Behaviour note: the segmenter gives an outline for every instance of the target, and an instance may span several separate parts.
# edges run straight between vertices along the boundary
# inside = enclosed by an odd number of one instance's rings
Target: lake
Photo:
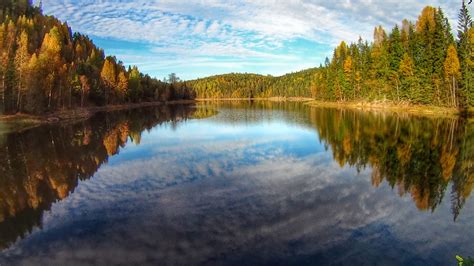
[[[0,265],[79,265],[90,264],[113,265],[255,265],[456,265],[455,255],[474,256],[474,203],[470,196],[474,185],[474,123],[452,118],[424,118],[405,115],[307,107],[301,103],[253,102],[211,102],[192,105],[172,105],[98,114],[86,121],[57,125],[46,125],[25,131],[0,135]]]

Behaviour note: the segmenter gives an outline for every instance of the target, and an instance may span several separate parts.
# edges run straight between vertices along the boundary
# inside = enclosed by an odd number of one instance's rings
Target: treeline
[[[189,81],[188,85],[194,89],[197,98],[256,98],[279,97],[312,97],[312,91],[313,77],[318,69],[309,69],[298,72],[289,74],[279,77],[266,76],[254,74],[241,74],[235,73],[215,76]]]
[[[370,44],[361,40],[349,45],[343,42],[335,49],[332,61],[327,60],[325,65],[319,72],[315,81],[316,97],[327,100],[342,101],[379,100],[389,100],[395,102],[405,102],[420,104],[454,107],[474,106],[474,32],[472,20],[464,1],[459,16],[458,34],[456,40],[452,34],[452,29],[442,10],[431,7],[425,7],[415,24],[403,19],[402,25],[396,25],[389,34],[380,26],[375,28],[374,35],[374,42]]]
[[[425,7],[415,24],[404,19],[401,25],[397,25],[388,33],[380,26],[375,28],[374,41],[370,43],[361,39],[357,43],[347,44],[343,41],[335,50],[332,60],[326,59],[325,64],[315,69],[311,69],[279,77],[264,76],[249,74],[233,74],[216,76],[192,81],[189,84],[196,92],[198,98],[255,97],[271,97],[275,96],[296,97],[311,97],[319,100],[332,101],[387,101],[453,107],[474,107],[474,33],[473,24],[467,5],[463,2],[459,15],[457,39],[453,36],[451,27],[442,10],[431,7]]]
[[[136,66],[127,68],[113,56],[105,56],[104,51],[95,46],[89,38],[79,33],[73,33],[68,25],[51,16],[42,15],[41,7],[32,6],[31,0],[0,1],[0,113],[10,114],[21,112],[40,114],[48,111],[92,105],[123,104],[121,103],[148,101],[164,101],[195,98],[193,91],[182,82],[162,82],[147,75],[141,74]]]
[[[104,51],[95,46],[89,38],[79,33],[73,34],[69,26],[53,17],[43,15],[40,7],[33,7],[30,0],[0,1],[0,114],[10,114],[21,112],[38,114],[63,109],[94,105],[122,104],[130,102],[159,101],[200,98],[255,98],[278,97],[309,97],[326,101],[390,101],[396,103],[422,104],[460,108],[474,107],[474,32],[472,19],[464,1],[460,10],[457,37],[453,36],[451,27],[441,9],[426,7],[415,24],[405,20],[388,33],[381,27],[376,27],[372,44],[360,39],[357,43],[347,44],[343,42],[336,48],[332,59],[327,59],[321,67],[277,77],[248,74],[234,74],[222,75],[185,82],[179,80],[173,73],[168,80],[161,81],[140,73],[136,66],[127,68],[113,56],[105,56]]]

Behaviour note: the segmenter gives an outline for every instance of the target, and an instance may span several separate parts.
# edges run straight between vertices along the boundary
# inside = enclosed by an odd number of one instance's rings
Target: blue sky
[[[43,2],[44,12],[68,22],[72,29],[89,35],[99,47],[103,47],[107,55],[115,55],[127,65],[132,64],[139,66],[141,71],[159,79],[172,72],[177,73],[181,78],[188,79],[232,72],[249,72],[263,74],[279,75],[316,66],[323,62],[326,56],[330,57],[334,46],[342,40],[350,42],[357,40],[359,36],[371,40],[374,27],[379,24],[389,29],[404,18],[415,21],[424,6],[429,5],[442,7],[455,28],[455,21],[461,1],[449,0],[420,1],[406,0],[336,0],[332,1],[322,0],[240,0],[138,0],[134,1],[120,0],[48,0]]]

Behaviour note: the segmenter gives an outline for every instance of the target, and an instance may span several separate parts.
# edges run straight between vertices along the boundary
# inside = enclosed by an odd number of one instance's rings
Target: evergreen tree
[[[395,26],[395,27],[389,37],[389,52],[390,66],[392,71],[398,71],[399,67],[400,61],[404,54],[404,50],[401,38],[401,34],[398,26]]]
[[[470,41],[469,34],[470,29],[473,27],[473,22],[465,1],[463,0],[461,8],[459,13],[458,30],[458,40],[457,44],[461,66],[463,78],[460,83],[462,88],[463,94],[466,99],[466,105],[470,106],[474,106],[474,88],[472,69],[469,65],[469,57],[472,50],[472,42]]]
[[[137,67],[135,66],[130,70],[129,75],[129,82],[128,86],[130,95],[132,101],[136,102],[140,100],[142,94],[142,90],[140,80],[141,79],[140,74]]]

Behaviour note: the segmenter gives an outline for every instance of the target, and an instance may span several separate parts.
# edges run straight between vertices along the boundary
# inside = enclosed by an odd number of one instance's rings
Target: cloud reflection
[[[468,232],[474,232],[474,226],[471,222],[474,206],[467,204],[465,208],[466,215],[457,223],[452,223],[449,203],[442,203],[435,213],[419,212],[410,197],[399,198],[385,182],[377,188],[372,186],[372,170],[369,166],[360,171],[348,165],[341,166],[335,161],[331,150],[325,151],[323,145],[317,142],[318,135],[306,127],[278,120],[270,123],[240,124],[234,136],[228,136],[228,123],[189,121],[173,131],[166,127],[158,127],[142,137],[140,146],[127,146],[90,180],[80,184],[72,195],[55,205],[43,217],[43,227],[5,253],[4,261],[51,265],[70,264],[167,264],[171,265],[196,264],[225,264],[236,265],[261,264],[316,264],[330,261],[336,264],[376,262],[398,264],[442,264],[452,259],[454,252],[469,252],[473,247]],[[147,154],[146,158],[130,156],[137,153]],[[200,132],[190,137],[190,132]],[[219,117],[210,120],[219,121]]]

